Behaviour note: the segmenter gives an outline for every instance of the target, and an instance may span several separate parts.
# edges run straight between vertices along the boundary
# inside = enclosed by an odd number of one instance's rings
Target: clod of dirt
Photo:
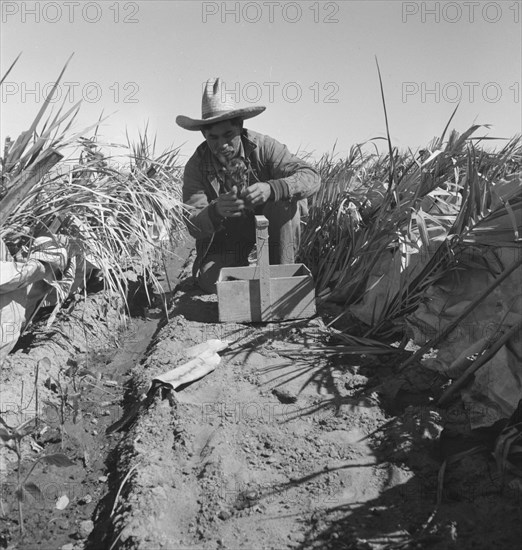
[[[90,494],[86,494],[86,495],[78,500],[78,503],[82,505],[84,504],[88,504],[92,502],[92,497]]]
[[[87,538],[93,530],[94,528],[94,524],[92,520],[85,520],[80,522],[79,527],[79,531],[78,531],[81,538]]]
[[[272,394],[283,404],[288,404],[295,403],[297,400],[297,396],[293,394],[289,391],[285,389],[281,389],[275,388],[272,390]]]
[[[218,518],[224,521],[228,520],[232,515],[232,513],[228,510],[221,510],[218,514]]]

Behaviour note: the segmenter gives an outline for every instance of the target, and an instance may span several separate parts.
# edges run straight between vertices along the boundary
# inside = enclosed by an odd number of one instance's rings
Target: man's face
[[[214,125],[209,129],[203,132],[206,141],[211,151],[218,159],[224,165],[239,154],[241,141],[240,137],[241,133],[241,127],[233,125],[229,119]]]

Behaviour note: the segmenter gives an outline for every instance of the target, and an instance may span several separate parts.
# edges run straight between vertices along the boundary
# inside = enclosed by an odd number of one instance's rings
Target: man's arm
[[[216,201],[209,201],[205,191],[205,176],[200,168],[196,158],[192,157],[188,162],[184,170],[183,191],[183,201],[188,208],[189,214],[186,224],[190,235],[196,239],[208,237],[221,228],[221,216],[217,213],[216,206]]]
[[[316,170],[296,156],[290,153],[287,147],[269,136],[265,136],[260,152],[260,157],[261,163],[266,165],[268,169],[270,177],[266,182],[271,186],[271,199],[276,200],[292,199],[297,200],[309,197],[318,191],[321,183],[320,177]]]
[[[194,238],[199,239],[207,237],[225,228],[223,224],[226,218],[235,218],[241,216],[245,206],[244,200],[238,196],[238,192],[235,186],[229,191],[220,195],[209,202],[205,189],[205,177],[198,164],[190,159],[185,169],[184,175],[183,200],[190,212],[187,224],[189,232]]]

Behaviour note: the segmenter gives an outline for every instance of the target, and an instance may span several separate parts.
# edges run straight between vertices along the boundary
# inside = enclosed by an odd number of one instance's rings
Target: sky
[[[174,123],[178,114],[200,119],[202,90],[206,79],[220,76],[239,106],[266,105],[266,112],[244,123],[247,128],[270,135],[291,149],[318,157],[333,150],[342,157],[353,146],[387,134],[376,62],[380,65],[392,144],[400,148],[422,149],[441,133],[460,100],[451,128],[463,133],[472,124],[491,124],[476,134],[510,139],[521,132],[522,2],[513,0],[492,2],[472,1],[467,2],[361,1],[212,1],[178,0],[33,2],[1,0],[0,76],[4,74],[21,51],[21,57],[0,88],[0,139],[14,138],[27,129],[69,56],[73,54],[56,94],[55,109],[66,99],[66,107],[81,99],[82,104],[73,129],[81,131],[105,116],[97,135],[103,143],[125,143],[127,133],[132,140],[147,127],[149,137],[156,137],[157,153],[178,147],[184,163],[203,139],[201,133],[183,130]]]

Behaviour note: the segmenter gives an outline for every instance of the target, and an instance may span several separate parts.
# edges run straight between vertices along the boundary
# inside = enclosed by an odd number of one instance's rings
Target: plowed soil
[[[440,436],[451,426],[466,426],[466,415],[457,402],[449,412],[435,409],[430,396],[435,381],[415,371],[397,376],[395,356],[334,356],[315,351],[329,341],[322,313],[313,319],[267,324],[219,324],[216,296],[203,296],[192,284],[187,263],[165,319],[160,309],[151,308],[135,319],[118,349],[108,347],[76,358],[88,357],[93,386],[84,389],[81,419],[67,418],[63,451],[76,463],[72,468],[36,467],[32,479],[42,487],[57,486],[55,493],[48,489],[43,500],[25,504],[26,537],[20,543],[13,489],[14,464],[8,462],[11,484],[4,492],[3,547],[51,549],[282,549],[286,548],[375,549],[393,548],[518,549],[522,540],[521,487],[516,478],[501,479],[489,449],[448,462],[441,478],[442,461],[453,453],[454,439]],[[229,342],[215,371],[176,392],[160,388],[144,400],[151,379],[185,361],[184,349],[216,337]],[[62,444],[57,425],[52,439],[36,438],[45,453],[59,452]],[[65,493],[71,503],[63,510],[56,509],[56,499]],[[27,448],[27,460],[35,459],[36,451]],[[105,435],[106,427],[121,428]]]

